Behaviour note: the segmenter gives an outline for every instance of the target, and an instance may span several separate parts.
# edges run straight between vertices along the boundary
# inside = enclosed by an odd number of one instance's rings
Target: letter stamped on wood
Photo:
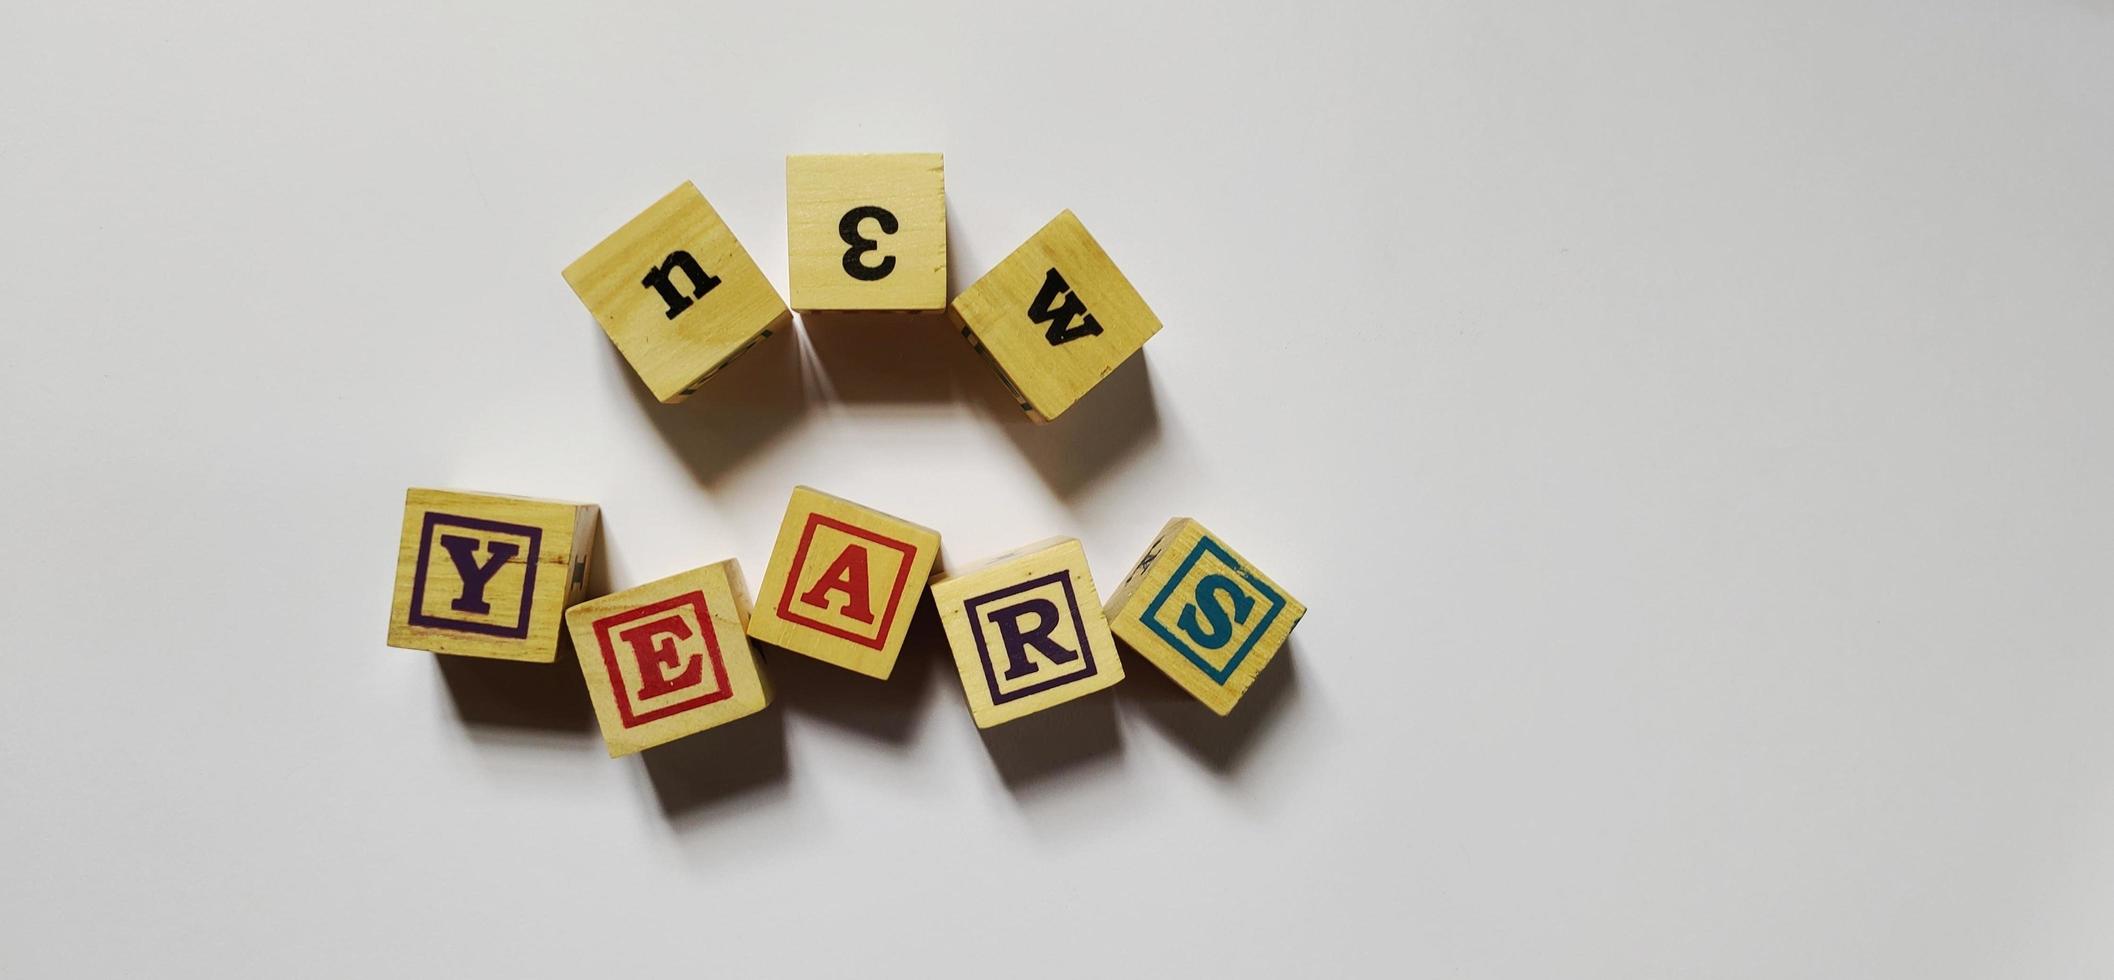
[[[948,247],[942,154],[899,153],[895,154],[788,155],[786,173],[790,292],[793,308],[802,312],[872,311],[937,313],[946,306]]]
[[[933,530],[804,486],[795,488],[759,593],[765,603],[749,621],[750,637],[883,680],[891,673],[939,548],[939,536]]]
[[[1161,327],[1159,319],[1073,213],[1066,210],[954,299],[949,308],[950,319],[996,370],[1025,412],[1037,423],[1056,418],[1142,347]]]
[[[1113,633],[1218,714],[1228,714],[1285,642],[1306,608],[1193,519],[1177,518],[1168,523],[1127,578],[1112,593],[1105,612]]]
[[[1079,542],[1057,537],[1028,546],[960,572],[936,578],[931,588],[977,726],[987,728],[1104,689],[1122,680],[1123,673]]]
[[[585,568],[599,514],[595,505],[414,488],[407,492],[388,642],[393,646],[439,653],[542,662],[555,660],[560,619],[566,605],[584,594]]]
[[[565,616],[611,757],[656,746],[761,711],[771,700],[771,690],[745,634],[749,602],[737,562],[728,560],[579,604]]]
[[[668,403],[682,402],[728,363],[771,334],[790,325],[791,314],[779,294],[695,185],[685,182],[564,269],[562,275],[657,400]]]

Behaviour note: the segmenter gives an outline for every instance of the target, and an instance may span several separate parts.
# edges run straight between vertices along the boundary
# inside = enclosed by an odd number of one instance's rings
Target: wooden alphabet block
[[[1059,416],[1137,350],[1160,329],[1161,323],[1079,220],[1067,209],[956,298],[949,307],[951,320],[994,367],[1032,421],[1046,422]]]
[[[563,270],[563,276],[658,401],[671,404],[684,400],[734,358],[790,323],[792,313],[698,188],[686,181]]]
[[[1281,648],[1307,608],[1193,519],[1178,516],[1166,524],[1138,563],[1110,597],[1104,613],[1114,634],[1219,715],[1227,715]]]
[[[1112,686],[1124,676],[1080,542],[1070,538],[1052,538],[1011,551],[960,572],[935,577],[931,588],[977,727],[988,728]]]
[[[738,561],[730,559],[576,605],[565,616],[610,755],[616,757],[646,749],[761,711],[772,699],[772,690],[746,637],[745,628],[751,608]]]
[[[586,567],[598,521],[597,505],[498,495],[415,488],[407,490],[387,643],[391,646],[437,653],[545,663],[555,661],[562,612],[584,594]]]
[[[748,622],[749,636],[875,678],[886,679],[893,670],[918,599],[923,595],[941,540],[935,531],[803,486],[795,487],[759,592],[763,602]]]
[[[792,307],[801,311],[941,311],[947,303],[947,233],[942,154],[936,154],[788,155],[786,177]]]

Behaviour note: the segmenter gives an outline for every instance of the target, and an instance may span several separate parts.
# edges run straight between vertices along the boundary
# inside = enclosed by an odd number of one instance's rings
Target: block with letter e
[[[1112,633],[1218,714],[1227,715],[1280,650],[1307,608],[1197,521],[1180,516],[1167,523],[1135,567],[1110,595],[1105,611]]]
[[[744,633],[750,604],[738,562],[730,559],[576,605],[565,616],[610,755],[616,757],[646,749],[759,712],[769,704],[773,692]]]
[[[932,530],[802,485],[794,489],[759,591],[762,601],[748,623],[750,637],[869,676],[886,679],[893,670],[917,602],[923,594],[938,551],[940,536]]]
[[[689,396],[734,358],[790,323],[791,311],[695,184],[686,181],[563,270],[564,278],[658,401],[676,404]]]
[[[788,155],[786,169],[790,294],[793,308],[802,312],[866,311],[938,313],[947,301],[947,231],[942,154],[897,153],[893,154]]]
[[[563,610],[584,595],[586,567],[600,514],[595,505],[512,496],[415,488],[407,490],[387,643],[391,646],[437,653],[547,663],[555,660]]]
[[[1040,423],[1055,419],[1135,353],[1162,327],[1160,321],[1075,215],[1067,209],[953,300],[948,309],[953,323],[997,371],[1029,419]]]
[[[988,728],[1108,688],[1124,677],[1080,543],[1072,538],[1052,538],[1017,549],[962,571],[935,577],[931,588],[977,727]]]

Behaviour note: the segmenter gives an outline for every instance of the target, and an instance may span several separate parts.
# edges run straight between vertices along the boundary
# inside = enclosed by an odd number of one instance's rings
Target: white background
[[[2114,622],[2114,386],[2114,5],[2102,0],[1834,0],[1227,5],[1051,4],[102,4],[12,1],[0,15],[0,447],[7,518],[0,729],[0,974],[40,976],[818,976],[2103,977],[2114,973]],[[957,563],[1053,533],[1078,534],[1108,587],[1171,514],[1203,518],[1314,610],[1247,704],[1218,721],[1135,658],[1115,691],[980,737],[928,620],[888,685],[781,655],[773,711],[639,759],[606,759],[574,669],[447,661],[382,645],[403,489],[427,484],[595,501],[606,509],[597,587],[618,588],[732,555],[759,579],[789,487],[804,481],[940,528]],[[1028,427],[959,338],[932,322],[809,331],[762,345],[682,407],[652,405],[562,281],[559,269],[679,181],[694,178],[782,289],[787,152],[944,151],[957,280],[973,280],[1062,207],[1075,208],[1168,325],[1147,350],[1056,426]]]

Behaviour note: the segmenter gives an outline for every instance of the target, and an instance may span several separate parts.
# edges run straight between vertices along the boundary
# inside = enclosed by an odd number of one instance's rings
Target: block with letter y
[[[586,567],[600,513],[595,505],[512,496],[414,488],[406,494],[388,639],[390,646],[438,653],[546,663],[555,660],[562,612],[584,594]]]
[[[959,572],[936,577],[931,588],[977,727],[988,728],[1108,688],[1124,677],[1080,543],[1072,538],[1053,538],[1020,548]]]
[[[923,595],[940,543],[936,531],[803,486],[795,487],[761,586],[762,603],[748,623],[750,637],[873,677],[886,679],[893,670],[918,599]]]
[[[579,604],[567,612],[566,619],[610,755],[616,757],[649,748],[759,712],[771,701],[772,691],[744,632],[751,608],[738,562],[730,559]]]
[[[791,311],[708,201],[693,184],[685,182],[567,267],[562,275],[658,401],[671,404],[684,400],[735,357],[791,323]]]
[[[1162,325],[1121,271],[1073,213],[1065,210],[951,302],[948,313],[954,324],[996,370],[1028,417],[1037,423],[1055,419],[1139,349]]]
[[[1135,567],[1110,595],[1105,612],[1113,633],[1219,715],[1228,714],[1284,644],[1307,608],[1194,519],[1178,517],[1166,524]]]

